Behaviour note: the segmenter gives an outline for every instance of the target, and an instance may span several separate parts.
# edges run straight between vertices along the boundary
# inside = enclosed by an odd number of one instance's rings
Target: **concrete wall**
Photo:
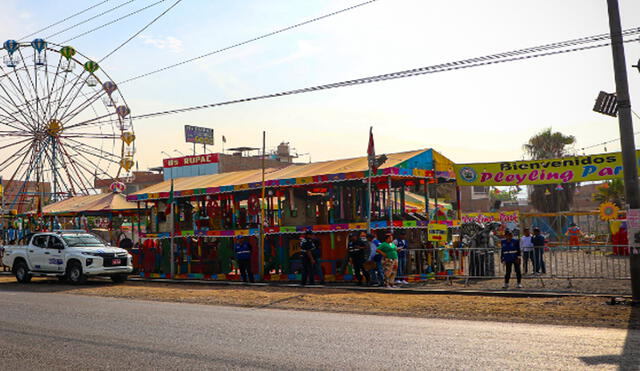
[[[219,156],[219,173],[256,169],[260,169],[262,166],[262,160],[258,157],[244,157],[221,154]],[[283,168],[291,165],[290,163],[286,163],[271,159],[265,159],[265,168]]]

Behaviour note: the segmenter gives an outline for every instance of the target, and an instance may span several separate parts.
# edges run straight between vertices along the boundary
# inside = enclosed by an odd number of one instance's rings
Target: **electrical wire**
[[[92,20],[100,17],[118,9],[122,7],[135,1],[137,0],[130,0],[107,10],[94,16],[68,27],[55,33],[45,37],[45,39],[49,39],[70,30],[88,22]]]
[[[322,16],[275,31],[244,41],[174,64],[127,79],[117,83],[120,85],[151,75],[201,59],[237,47],[271,36],[320,20],[375,2],[377,0],[371,0]],[[609,32],[597,35],[559,42],[531,48],[523,49],[505,53],[491,55],[479,58],[478,60],[490,59],[537,51],[547,50],[564,46],[571,46],[609,39],[610,35]],[[627,36],[638,33],[639,27],[623,30],[622,35]]]
[[[172,5],[159,15],[151,21],[125,41],[109,53],[102,58],[98,63],[102,62],[107,58],[123,47],[137,36],[165,15],[183,0],[176,0]]]
[[[272,36],[300,27],[352,10],[375,2],[379,0],[370,0],[336,11],[299,23],[264,34],[220,49],[173,64],[127,79],[117,83],[120,85],[173,68],[219,53],[260,40]]]
[[[603,142],[592,145],[587,146],[580,148],[580,151],[584,151],[590,149],[602,146],[604,146],[611,143],[617,142],[621,139],[620,138],[617,138],[609,140]],[[640,115],[633,110],[631,110],[632,114],[637,117],[640,121]],[[640,135],[640,131],[636,131],[638,132],[634,132],[634,136]]]
[[[314,86],[257,96],[208,104],[150,113],[134,116],[133,119],[141,119],[187,112],[209,108],[285,96],[364,84],[404,78],[429,74],[509,62],[554,55],[587,50],[609,46],[609,42],[600,44],[583,46],[567,49],[540,52],[535,54],[524,54],[524,50],[538,49],[545,50],[545,46],[511,52],[497,54],[490,56],[474,58],[442,64],[378,75]],[[636,39],[623,40],[624,43],[636,41]],[[495,56],[507,55],[507,58],[500,58]],[[635,33],[640,33],[640,28],[637,28]],[[560,43],[549,44],[552,45],[559,45]]]
[[[160,0],[156,2],[141,8],[137,10],[120,17],[116,19],[103,24],[92,29],[77,35],[60,43],[60,44],[64,44],[81,37],[113,24],[139,13],[150,8],[159,4],[166,0]]]
[[[22,36],[24,37],[19,38],[19,40],[23,40],[39,33],[73,18],[84,13],[101,5],[110,1],[111,0],[104,0],[87,8],[68,17],[47,26],[43,28],[28,35]]]

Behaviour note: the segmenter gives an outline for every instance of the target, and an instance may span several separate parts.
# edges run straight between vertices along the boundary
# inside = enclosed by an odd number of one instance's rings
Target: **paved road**
[[[640,332],[613,329],[515,324],[453,320],[407,318],[223,307],[187,304],[151,302],[62,294],[16,292],[0,292],[0,369],[198,369],[435,369],[577,369],[593,367],[599,369],[634,369],[640,365]]]

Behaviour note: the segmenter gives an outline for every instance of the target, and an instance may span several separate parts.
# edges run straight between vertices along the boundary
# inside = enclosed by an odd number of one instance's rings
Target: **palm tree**
[[[613,202],[617,207],[623,208],[625,204],[625,192],[624,183],[622,179],[612,179],[614,180],[608,181],[597,187],[597,192],[592,195],[593,200],[601,203],[608,202]]]
[[[533,160],[539,160],[556,158],[560,158],[569,155],[568,147],[576,142],[575,136],[565,135],[559,132],[553,132],[551,128],[547,128],[530,138],[528,142],[523,147],[527,155]],[[576,186],[574,182],[567,184],[562,184],[534,185],[530,197],[531,204],[540,212],[551,212],[568,211],[572,205]]]

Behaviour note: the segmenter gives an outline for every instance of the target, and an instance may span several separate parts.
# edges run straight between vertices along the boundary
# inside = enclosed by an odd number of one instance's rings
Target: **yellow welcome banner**
[[[482,186],[503,186],[541,184],[554,184],[604,180],[623,177],[621,152],[614,153],[567,157],[556,159],[508,162],[461,164],[455,164],[454,169],[456,173],[458,185],[465,186],[477,185]],[[640,151],[636,151],[636,158],[640,159]]]

